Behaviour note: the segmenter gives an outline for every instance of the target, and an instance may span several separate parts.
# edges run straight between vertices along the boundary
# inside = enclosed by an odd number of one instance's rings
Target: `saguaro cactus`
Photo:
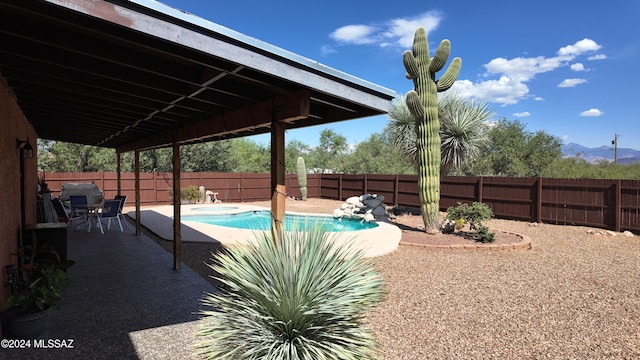
[[[298,181],[300,188],[301,196],[303,201],[307,201],[307,183],[306,168],[304,160],[302,157],[298,157],[297,160],[296,167],[297,171]]]
[[[406,96],[406,103],[416,122],[417,148],[417,154],[419,169],[419,196],[421,204],[421,212],[427,233],[436,233],[440,231],[438,214],[439,212],[440,184],[441,142],[439,133],[440,127],[438,116],[438,104],[437,93],[449,89],[455,81],[459,73],[462,60],[458,57],[454,58],[442,77],[436,81],[435,74],[443,68],[448,58],[450,50],[450,41],[445,39],[439,45],[433,58],[430,57],[427,37],[424,28],[418,28],[414,36],[413,51],[406,50],[403,55],[404,65],[407,72],[407,78],[413,80],[414,90],[409,91]]]

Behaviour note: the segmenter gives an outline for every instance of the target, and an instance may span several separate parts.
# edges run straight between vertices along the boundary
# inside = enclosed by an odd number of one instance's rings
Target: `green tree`
[[[181,147],[181,167],[183,172],[223,172],[228,171],[232,168],[229,160],[231,156],[231,140],[220,140],[188,145]]]
[[[345,173],[358,174],[415,174],[415,168],[413,164],[403,156],[395,146],[391,142],[388,132],[384,131],[382,134],[378,133],[371,134],[369,138],[362,142],[358,143],[353,151],[345,157],[344,164]]]
[[[259,173],[270,172],[271,155],[269,146],[262,145],[251,140],[242,138],[231,139],[231,145],[229,150],[230,156],[230,170],[233,172],[252,172]]]
[[[345,137],[330,129],[323,129],[320,134],[319,144],[315,147],[310,160],[309,170],[318,173],[333,172],[335,173],[344,171],[344,166],[343,161],[348,152],[349,148]]]
[[[481,175],[514,176],[540,176],[546,173],[545,169],[555,161],[561,159],[561,140],[543,131],[533,133],[526,131],[525,127],[520,121],[510,121],[504,118],[493,126],[489,132],[489,144],[482,150],[483,156],[473,163],[465,172],[466,174]]]
[[[312,151],[310,146],[300,141],[296,140],[290,140],[285,147],[285,172],[291,174],[297,172],[296,166],[297,158],[301,157],[305,158],[305,162],[309,158]]]

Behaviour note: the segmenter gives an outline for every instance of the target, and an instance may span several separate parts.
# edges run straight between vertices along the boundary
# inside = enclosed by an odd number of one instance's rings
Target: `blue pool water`
[[[235,214],[186,215],[182,216],[182,221],[191,221],[214,225],[253,230],[258,229],[269,229],[271,226],[271,211],[249,211]],[[286,214],[285,219],[285,229],[306,228],[313,224],[321,226],[323,230],[330,232],[339,232],[363,230],[377,227],[379,225],[374,222],[361,222],[360,220],[344,219],[336,219],[326,216],[311,216],[290,214]]]

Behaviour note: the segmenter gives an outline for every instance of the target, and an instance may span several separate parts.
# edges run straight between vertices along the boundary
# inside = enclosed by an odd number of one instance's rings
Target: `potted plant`
[[[74,262],[69,260],[61,262],[58,254],[50,245],[38,247],[34,238],[32,246],[23,247],[20,251],[21,266],[17,269],[11,265],[7,266],[6,270],[11,288],[11,293],[6,304],[6,309],[3,313],[3,327],[6,336],[14,338],[40,338],[47,337],[49,314],[51,308],[57,308],[62,298],[62,289],[69,284],[69,278],[66,271]],[[44,261],[39,261],[38,255],[49,254]]]

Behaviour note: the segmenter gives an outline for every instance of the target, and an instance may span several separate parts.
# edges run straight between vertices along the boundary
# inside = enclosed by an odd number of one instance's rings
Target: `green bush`
[[[489,231],[488,227],[484,226],[480,226],[477,230],[475,235],[476,237],[476,241],[483,243],[491,243],[495,241],[495,235]]]
[[[493,216],[493,212],[486,204],[478,202],[474,202],[471,206],[465,203],[460,203],[455,207],[448,207],[446,219],[454,221],[457,229],[461,228],[460,223],[468,223],[472,231],[475,231],[476,240],[484,243],[493,242],[495,238],[493,233],[490,233],[487,227],[483,225],[483,222],[492,218]]]
[[[447,214],[446,218],[453,221],[458,225],[460,219],[469,224],[471,230],[477,230],[478,227],[482,226],[482,222],[490,219],[493,217],[493,213],[489,207],[486,204],[478,202],[473,202],[472,207],[465,203],[460,203],[455,207],[449,207],[447,210]]]
[[[181,188],[180,196],[181,200],[185,200],[191,203],[195,203],[199,200],[203,200],[200,193],[198,187],[191,185],[187,187],[182,189]],[[173,189],[169,189],[168,191],[171,204],[173,204]]]
[[[215,255],[211,267],[224,285],[221,291],[205,295],[203,303],[212,309],[203,312],[204,317],[197,333],[201,340],[197,344],[200,357],[211,359],[373,359],[377,354],[378,345],[371,332],[363,326],[363,313],[384,299],[383,280],[374,270],[371,262],[362,258],[362,253],[346,245],[335,245],[330,234],[323,231],[316,225],[303,232],[286,232],[281,241],[274,241],[271,231],[260,231],[250,245],[230,248],[228,252]]]

